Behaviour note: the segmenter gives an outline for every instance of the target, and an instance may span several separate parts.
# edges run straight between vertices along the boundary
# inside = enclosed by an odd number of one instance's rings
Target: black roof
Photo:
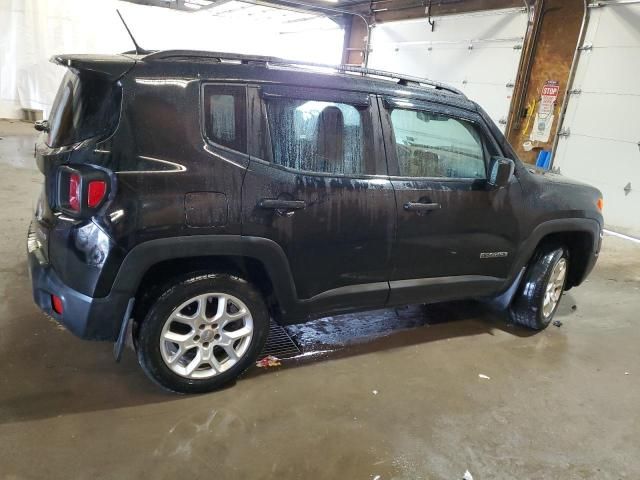
[[[465,96],[460,90],[442,83],[428,79],[380,70],[360,67],[352,65],[332,65],[313,62],[289,60],[275,57],[239,54],[190,50],[168,50],[154,52],[142,57],[146,61],[171,60],[201,60],[205,59],[220,63],[225,61],[236,62],[243,64],[261,64],[265,66],[284,66],[306,68],[326,69],[341,73],[357,74],[362,76],[375,77],[393,81],[398,84],[419,86],[423,85],[455,94]]]
[[[437,81],[390,72],[349,65],[330,65],[312,62],[293,61],[274,57],[191,50],[165,50],[139,55],[134,52],[127,52],[117,55],[60,55],[51,58],[53,62],[72,68],[91,70],[95,72],[104,69],[104,73],[112,77],[118,73],[124,73],[136,64],[136,76],[146,76],[169,75],[193,77],[197,76],[226,81],[242,79],[242,81],[291,84],[303,86],[359,91],[396,96],[407,96],[450,105],[471,110],[477,110],[476,104],[470,100],[459,90]]]

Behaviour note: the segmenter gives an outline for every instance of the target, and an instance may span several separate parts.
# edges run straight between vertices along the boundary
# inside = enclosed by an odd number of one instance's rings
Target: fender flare
[[[546,221],[537,225],[523,243],[511,268],[506,284],[506,288],[510,287],[514,282],[522,270],[528,263],[540,242],[546,235],[557,233],[584,232],[589,233],[592,237],[593,244],[591,253],[594,254],[599,251],[601,226],[597,220],[590,218],[565,218],[563,219],[555,219]]]
[[[286,314],[295,308],[298,298],[288,260],[282,248],[274,241],[266,238],[236,235],[194,235],[179,237],[170,237],[152,240],[139,244],[129,251],[122,263],[114,281],[112,291],[130,297],[134,296],[145,273],[154,265],[163,261],[183,258],[209,256],[235,256],[252,258],[261,262],[269,276],[282,313]]]

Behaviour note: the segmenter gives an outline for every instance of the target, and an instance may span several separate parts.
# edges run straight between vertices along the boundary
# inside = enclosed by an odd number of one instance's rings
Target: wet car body
[[[299,323],[318,316],[403,304],[471,298],[495,298],[511,290],[539,243],[551,236],[564,236],[574,260],[566,287],[578,286],[594,266],[600,247],[603,218],[596,205],[601,194],[594,188],[536,172],[521,163],[497,127],[478,105],[457,92],[366,75],[327,74],[255,57],[233,57],[176,50],[145,55],[89,56],[61,56],[54,59],[82,80],[108,82],[105,93],[118,108],[106,113],[91,107],[84,110],[89,123],[114,126],[62,146],[43,138],[36,150],[37,163],[46,180],[29,233],[29,259],[36,304],[82,338],[114,341],[119,335],[128,305],[144,306],[148,288],[177,273],[220,267],[251,279],[269,299],[270,313],[280,323]],[[267,96],[334,100],[366,106],[372,135],[368,140],[368,172],[360,175],[337,175],[303,171],[273,164],[264,100]],[[394,105],[416,106],[473,122],[497,156],[513,160],[514,173],[505,185],[497,189],[486,180],[401,177],[394,151],[388,109]],[[209,141],[205,132],[204,92],[209,84],[242,90],[246,98],[246,151],[237,151]],[[84,182],[103,181],[108,187],[98,207],[73,211],[59,199],[68,175],[77,175]],[[437,211],[413,212],[405,207],[413,201],[441,205]],[[62,298],[62,314],[53,307],[51,294]]]

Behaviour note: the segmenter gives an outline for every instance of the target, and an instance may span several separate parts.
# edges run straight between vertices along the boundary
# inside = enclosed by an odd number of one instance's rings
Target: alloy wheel
[[[163,360],[167,367],[180,376],[191,379],[204,379],[212,377],[227,370],[237,364],[248,350],[254,332],[252,316],[247,306],[239,299],[227,293],[206,293],[189,299],[176,308],[165,322],[160,337],[160,349]]]
[[[552,271],[548,282],[545,288],[542,311],[544,318],[548,318],[554,311],[561,297],[564,287],[567,269],[567,262],[565,258],[561,258],[554,267]]]

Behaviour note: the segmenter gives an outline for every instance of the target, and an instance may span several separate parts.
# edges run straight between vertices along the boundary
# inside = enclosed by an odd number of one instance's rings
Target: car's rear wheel
[[[149,377],[164,388],[181,393],[198,393],[211,391],[232,381],[257,359],[265,343],[269,328],[269,314],[260,293],[243,279],[224,274],[212,274],[195,276],[178,282],[167,288],[151,307],[137,332],[137,350],[139,363]]]
[[[557,309],[566,284],[567,275],[569,267],[569,258],[568,251],[563,247],[547,247],[539,250],[533,258],[526,271],[510,308],[510,317],[514,322],[536,330],[541,330],[547,327],[551,321]]]

